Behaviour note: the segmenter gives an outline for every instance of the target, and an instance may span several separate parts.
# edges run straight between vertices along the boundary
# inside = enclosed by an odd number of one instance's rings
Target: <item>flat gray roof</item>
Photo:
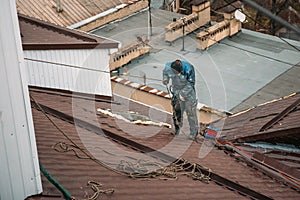
[[[140,83],[145,83],[149,86],[166,91],[166,87],[161,84],[162,73],[165,63],[177,59],[182,59],[187,61],[194,65],[196,72],[196,88],[199,103],[218,109],[228,111],[238,111],[254,104],[255,102],[246,103],[244,102],[248,99],[271,82],[300,62],[300,42],[289,40],[287,41],[296,47],[293,47],[277,37],[242,29],[238,34],[223,40],[206,50],[202,51],[196,48],[195,37],[199,30],[192,33],[182,39],[177,40],[171,44],[164,41],[165,26],[172,22],[173,18],[181,18],[179,14],[174,13],[152,8],[152,36],[149,37],[149,44],[153,48],[150,54],[145,55],[133,60],[131,63],[125,66],[129,72],[128,80]],[[149,36],[148,20],[149,16],[146,10],[120,21],[101,27],[92,33],[119,41],[125,46],[140,36]],[[288,91],[285,87],[291,88],[287,85],[276,85],[274,89],[284,91]],[[300,84],[295,82],[296,86],[294,88],[295,92],[300,90]],[[273,97],[283,94],[285,92],[277,92]],[[296,80],[300,79],[298,74],[294,74]],[[184,52],[183,49],[183,40],[184,42]],[[239,107],[240,103],[244,105]]]

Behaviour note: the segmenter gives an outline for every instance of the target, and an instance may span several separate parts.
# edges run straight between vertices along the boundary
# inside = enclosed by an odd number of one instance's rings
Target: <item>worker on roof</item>
[[[176,60],[173,62],[167,62],[163,71],[163,84],[168,85],[170,79],[172,80],[171,83],[170,90],[172,94],[172,98],[171,101],[173,109],[173,120],[175,129],[174,132],[175,135],[178,135],[183,124],[183,115],[184,111],[186,111],[190,128],[190,132],[189,139],[195,139],[198,134],[198,122],[196,110],[197,106],[197,101],[195,89],[195,73],[193,65],[185,61],[180,60]]]

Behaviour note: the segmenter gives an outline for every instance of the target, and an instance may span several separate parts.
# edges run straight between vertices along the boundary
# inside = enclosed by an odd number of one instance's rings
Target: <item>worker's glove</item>
[[[169,81],[168,80],[164,80],[161,82],[165,85],[167,85]]]
[[[180,94],[179,93],[179,98],[181,101],[185,101],[185,98]]]

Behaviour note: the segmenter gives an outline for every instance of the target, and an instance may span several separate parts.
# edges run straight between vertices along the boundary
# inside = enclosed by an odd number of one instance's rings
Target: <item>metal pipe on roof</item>
[[[148,38],[151,39],[149,38],[153,35],[152,30],[152,24],[151,9],[151,0],[148,0],[148,18],[149,22],[148,20],[149,26],[149,33]]]
[[[182,47],[181,51],[182,51],[186,50],[184,48],[184,44],[185,30],[185,24],[186,26],[185,22],[185,18],[183,18],[185,17],[181,18],[183,23],[182,28]]]
[[[247,4],[255,9],[256,9],[260,12],[264,14],[272,19],[277,22],[289,29],[295,31],[299,36],[300,34],[300,30],[299,28],[292,25],[286,21],[274,14],[270,11],[262,7],[251,0],[241,0],[242,2]]]

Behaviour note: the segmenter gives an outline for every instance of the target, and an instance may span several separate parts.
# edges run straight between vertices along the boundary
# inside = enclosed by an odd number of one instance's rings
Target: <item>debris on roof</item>
[[[105,110],[100,108],[97,109],[98,112],[111,117],[123,120],[126,122],[135,124],[146,125],[163,126],[170,128],[172,127],[170,124],[162,122],[158,122],[150,121],[152,120],[148,117],[141,115],[140,114],[136,112],[130,111],[126,113],[116,114],[118,113],[112,113],[110,109],[109,110]]]

